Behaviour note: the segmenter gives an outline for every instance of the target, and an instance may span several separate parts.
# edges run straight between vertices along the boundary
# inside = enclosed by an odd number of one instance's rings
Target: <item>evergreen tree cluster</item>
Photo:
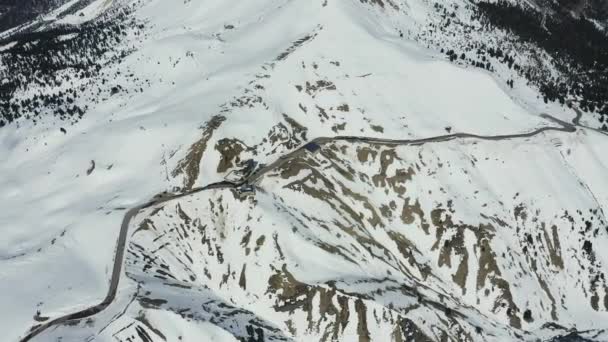
[[[605,21],[608,17],[608,1],[604,0],[556,0],[559,8],[573,13],[578,16],[582,15],[588,18],[601,21]]]
[[[31,21],[40,15],[46,13],[62,4],[63,0],[0,0],[0,32],[2,32],[15,27]]]
[[[520,66],[516,64],[514,57],[498,48],[495,49],[477,41],[465,39],[465,44],[458,45],[458,51],[455,47],[448,49],[441,47],[441,53],[445,53],[447,58],[452,62],[462,64],[466,64],[493,72],[495,69],[492,62],[504,63],[511,69],[518,71],[520,70]],[[469,23],[460,21],[455,12],[458,8],[458,6],[449,7],[439,3],[435,3],[434,8],[442,20],[439,24],[430,23],[429,30],[432,33],[438,31],[445,35],[451,36],[460,35],[466,36],[477,29]],[[513,81],[510,81],[507,84],[513,88]],[[437,46],[444,46],[440,42]]]
[[[546,101],[557,101],[563,104],[575,99],[582,110],[602,114],[601,122],[608,122],[608,35],[582,14],[578,17],[558,3],[549,3],[551,13],[547,15],[537,12],[533,7],[522,7],[502,0],[498,2],[483,2],[478,4],[481,18],[489,24],[511,32],[527,43],[531,43],[545,51],[554,59],[556,69],[564,76],[556,78],[535,70],[526,70],[521,73],[539,87]],[[507,63],[514,63],[511,59]]]
[[[75,122],[85,114],[87,107],[81,107],[78,100],[86,90],[85,81],[95,78],[95,85],[102,88],[108,80],[100,73],[105,64],[115,62],[125,54],[116,48],[124,39],[129,29],[141,30],[143,26],[132,21],[127,10],[123,10],[108,20],[99,20],[76,26],[61,26],[41,31],[31,30],[16,34],[0,42],[0,46],[12,46],[8,49],[0,52],[0,65],[4,66],[0,71],[0,128],[22,117],[36,122],[41,115],[54,115],[60,119]]]

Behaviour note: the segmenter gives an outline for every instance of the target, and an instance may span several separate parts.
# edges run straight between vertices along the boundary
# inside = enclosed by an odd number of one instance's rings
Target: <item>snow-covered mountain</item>
[[[0,227],[0,325],[7,341],[576,341],[608,341],[608,272],[607,166],[608,70],[607,7],[603,1],[335,0],[306,1],[284,0],[234,1],[206,0],[31,0],[0,3]]]

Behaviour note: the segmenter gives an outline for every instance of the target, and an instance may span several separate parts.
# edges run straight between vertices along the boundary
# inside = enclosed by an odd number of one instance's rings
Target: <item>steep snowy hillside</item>
[[[587,331],[586,335],[607,340],[608,287],[603,272],[608,257],[601,247],[608,238],[603,210],[606,201],[598,202],[594,189],[607,187],[602,163],[581,163],[605,148],[605,136],[580,131],[568,137],[561,133],[549,133],[523,140],[486,141],[463,139],[410,145],[340,141],[326,142],[316,152],[303,151],[288,158],[254,181],[256,192],[252,194],[232,189],[209,190],[145,209],[132,224],[125,273],[126,283],[118,297],[123,299],[87,324],[57,329],[50,336],[70,336],[76,340],[91,336],[128,341],[130,336],[149,336],[151,340],[196,340],[199,321],[207,322],[241,340],[341,340],[345,341],[534,340],[567,333],[572,326]],[[549,176],[541,170],[554,170]]]
[[[69,1],[8,3],[0,12],[0,127],[0,222],[4,233],[0,239],[0,326],[8,340],[65,341],[276,341],[462,341],[549,340],[566,336],[608,341],[608,297],[606,240],[607,166],[602,156],[608,138],[601,128],[606,117],[605,12],[593,0],[572,8],[550,1],[323,0],[312,2],[289,0],[237,1],[215,0],[73,0]],[[560,51],[546,36],[582,26],[587,33],[579,44],[568,38]],[[525,26],[514,20],[519,12],[535,18]]]

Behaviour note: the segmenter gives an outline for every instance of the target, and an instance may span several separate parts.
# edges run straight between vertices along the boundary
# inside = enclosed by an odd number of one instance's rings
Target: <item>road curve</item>
[[[587,125],[581,124],[580,121],[583,115],[583,113],[578,107],[574,106],[572,102],[567,103],[569,104],[573,107],[570,107],[575,111],[576,115],[577,116],[573,119],[572,123],[576,126],[590,130],[591,130],[604,135],[608,135],[608,132],[602,129],[595,128]]]
[[[21,342],[29,341],[50,327],[74,320],[78,320],[92,316],[104,310],[114,301],[117,291],[122,270],[130,222],[142,209],[146,208],[206,190],[237,188],[245,184],[253,184],[268,172],[276,168],[291,158],[304,151],[305,144],[294,150],[280,157],[274,162],[257,170],[239,182],[224,181],[210,184],[206,186],[189,189],[177,194],[165,193],[158,194],[151,200],[133,207],[126,212],[123,218],[119,235],[117,242],[113,268],[108,293],[101,303],[79,311],[59,317],[38,325],[33,326]],[[557,131],[573,133],[578,125],[578,117],[571,123],[565,122],[547,114],[541,114],[541,116],[560,125],[562,127],[543,127],[526,133],[510,134],[490,136],[465,133],[456,133],[421,139],[389,139],[355,136],[319,137],[307,142],[321,145],[336,141],[375,143],[386,145],[419,145],[436,142],[443,142],[458,139],[473,139],[494,141],[527,138],[549,131]]]

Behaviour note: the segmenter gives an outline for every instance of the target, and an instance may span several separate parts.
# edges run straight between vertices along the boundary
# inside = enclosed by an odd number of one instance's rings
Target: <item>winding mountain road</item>
[[[107,308],[114,300],[116,296],[124,262],[124,255],[126,248],[130,221],[143,209],[203,191],[214,189],[235,189],[247,184],[253,184],[268,172],[276,168],[297,155],[305,152],[305,146],[311,143],[321,145],[337,141],[375,143],[386,145],[419,145],[436,142],[443,142],[458,139],[473,139],[495,141],[525,138],[529,138],[548,131],[558,131],[571,133],[576,132],[580,115],[570,124],[546,114],[541,114],[541,117],[559,124],[561,127],[544,127],[525,133],[489,136],[465,133],[457,133],[419,139],[389,139],[353,136],[319,137],[280,157],[275,161],[257,170],[239,182],[224,181],[210,184],[206,186],[189,189],[177,194],[167,193],[158,194],[148,201],[129,209],[124,215],[116,247],[114,262],[108,293],[102,302],[85,309],[53,319],[41,324],[33,326],[21,341],[25,342],[30,340],[51,327],[65,323],[69,321],[78,320],[93,316]]]

